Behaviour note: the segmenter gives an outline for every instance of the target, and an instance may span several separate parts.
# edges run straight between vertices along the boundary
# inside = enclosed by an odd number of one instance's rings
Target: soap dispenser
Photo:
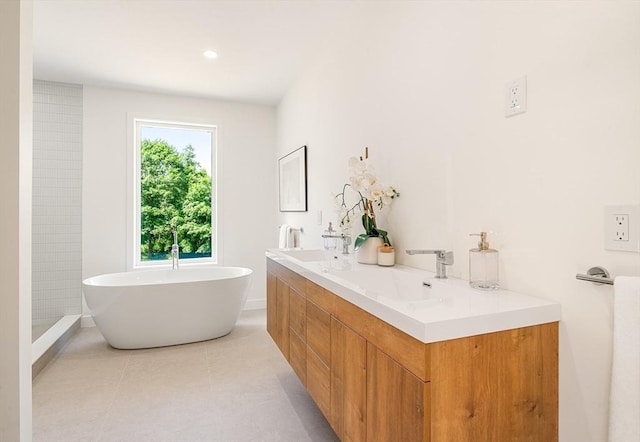
[[[338,238],[336,230],[334,230],[331,222],[329,222],[329,226],[324,232],[322,236],[324,239],[324,248],[327,250],[335,250],[337,247],[337,238]]]
[[[469,254],[469,269],[470,273],[469,279],[471,287],[484,290],[493,290],[499,288],[499,254],[497,250],[489,248],[489,244],[487,240],[487,232],[482,232],[478,234],[470,234],[470,236],[480,236],[480,241],[477,248],[470,249]]]

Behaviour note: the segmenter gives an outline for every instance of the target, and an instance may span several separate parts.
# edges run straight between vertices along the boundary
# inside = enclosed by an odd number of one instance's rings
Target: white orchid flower
[[[343,210],[339,213],[340,217],[340,223],[342,231],[346,232],[350,231],[357,212],[361,212],[367,216],[362,216],[365,234],[361,235],[356,239],[355,245],[364,240],[366,236],[377,229],[373,203],[381,209],[392,203],[393,199],[397,198],[399,194],[393,187],[384,185],[378,181],[374,167],[368,158],[351,157],[348,161],[349,177],[349,183],[344,185],[342,193],[336,195],[336,199],[340,199],[340,205]],[[347,203],[345,200],[345,190],[348,186],[359,195],[358,201],[354,203]],[[376,230],[382,233],[385,241],[388,241],[385,230]]]

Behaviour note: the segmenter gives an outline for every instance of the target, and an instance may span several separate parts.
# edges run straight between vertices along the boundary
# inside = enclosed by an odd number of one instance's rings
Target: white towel
[[[621,442],[640,441],[640,277],[618,277],[614,279],[614,300],[613,357],[610,400],[609,442]]]
[[[286,224],[280,225],[278,248],[292,248],[291,232],[292,234],[291,226]]]

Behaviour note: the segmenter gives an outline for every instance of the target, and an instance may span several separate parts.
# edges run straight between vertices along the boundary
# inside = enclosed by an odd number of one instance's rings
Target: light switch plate
[[[640,205],[612,205],[610,206],[605,206],[603,219],[604,229],[604,250],[636,252],[640,252]]]

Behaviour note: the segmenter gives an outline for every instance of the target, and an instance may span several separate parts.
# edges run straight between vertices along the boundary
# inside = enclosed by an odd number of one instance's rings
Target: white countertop
[[[492,291],[474,290],[468,285],[468,281],[454,278],[436,279],[434,273],[404,266],[384,267],[356,263],[353,255],[339,255],[332,256],[321,250],[283,249],[268,249],[265,255],[270,258],[415,338],[425,343],[435,342],[529,326],[558,321],[561,319],[561,306],[557,302],[501,289]],[[422,281],[427,281],[432,287],[425,287]]]

